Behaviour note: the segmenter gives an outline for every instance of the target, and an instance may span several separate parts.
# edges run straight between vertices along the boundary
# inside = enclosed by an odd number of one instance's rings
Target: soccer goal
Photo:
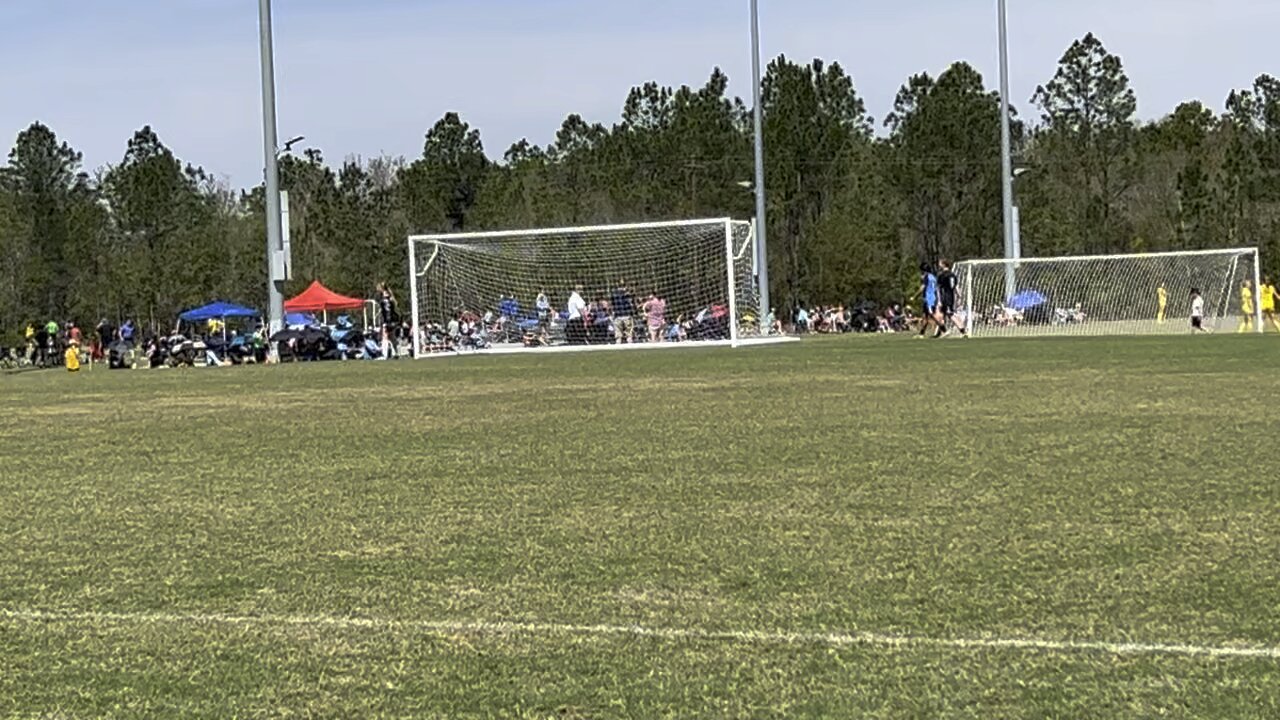
[[[1216,331],[1262,331],[1259,257],[1257,248],[1051,258],[978,260],[958,263],[955,270],[960,285],[957,304],[970,331],[975,336],[1153,334],[1188,333],[1192,290],[1198,290],[1204,302],[1204,325]]]
[[[722,219],[414,236],[408,238],[413,342],[416,357],[444,350],[635,344],[655,342],[717,342],[736,345],[741,337],[757,333],[759,318],[754,223]]]

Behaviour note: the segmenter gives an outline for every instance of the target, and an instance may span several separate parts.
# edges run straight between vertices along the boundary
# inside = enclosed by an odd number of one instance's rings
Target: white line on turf
[[[690,628],[659,628],[630,625],[588,624],[568,624],[533,622],[435,621],[347,617],[319,615],[253,615],[54,611],[44,610],[0,610],[0,621],[27,623],[86,623],[259,626],[303,626],[345,629],[404,630],[438,634],[626,636],[674,641],[710,641],[783,645],[921,647],[931,647],[970,650],[997,649],[1055,652],[1092,652],[1116,655],[1166,655],[1217,658],[1254,658],[1280,660],[1280,646],[1210,646],[1183,644],[1054,640],[1030,638],[944,638],[864,632],[839,633],[713,630]]]

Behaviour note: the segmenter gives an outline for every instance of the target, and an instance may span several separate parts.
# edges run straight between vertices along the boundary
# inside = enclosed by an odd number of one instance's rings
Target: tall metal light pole
[[[999,33],[1001,148],[1003,202],[1004,256],[1006,260],[1014,259],[1014,238],[1013,175],[1011,153],[1011,137],[1009,111],[1011,105],[1009,93],[1008,45],[1007,28],[1006,0],[998,0],[998,19]],[[1016,292],[1016,280],[1014,263],[1006,262],[1006,285],[1005,300],[1011,298]]]
[[[758,317],[762,323],[771,309],[769,294],[769,283],[767,253],[766,192],[765,185],[761,63],[758,0],[751,0],[751,22],[753,77],[755,184],[756,204],[756,252],[760,305]]]
[[[267,226],[268,314],[269,337],[283,328],[283,297],[284,261],[280,194],[279,193],[277,125],[271,11],[271,0],[259,0],[264,150],[266,216]]]

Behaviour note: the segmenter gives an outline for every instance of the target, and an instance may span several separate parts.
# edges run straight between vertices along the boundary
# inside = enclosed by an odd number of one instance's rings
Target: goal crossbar
[[[623,224],[512,230],[413,235],[409,236],[410,241],[427,241],[447,244],[452,241],[485,239],[524,238],[553,235],[565,235],[644,230],[673,227],[706,226],[738,222],[728,218],[715,218],[713,219],[643,222]]]
[[[1130,253],[1103,255],[1065,256],[1013,258],[996,258],[965,260],[957,265],[1001,265],[1029,263],[1049,263],[1073,261],[1096,261],[1134,259],[1150,259],[1174,257],[1188,257],[1218,255],[1247,255],[1257,253],[1257,247],[1234,248],[1180,251],[1166,251],[1146,253]]]

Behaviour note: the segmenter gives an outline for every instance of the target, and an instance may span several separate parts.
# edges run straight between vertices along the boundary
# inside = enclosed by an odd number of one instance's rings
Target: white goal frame
[[[971,260],[956,263],[954,271],[960,284],[958,303],[965,311],[964,324],[972,335],[975,330],[975,312],[974,297],[974,270],[978,268],[997,266],[1005,268],[1005,296],[1016,290],[1015,279],[1020,266],[1031,264],[1049,264],[1079,262],[1119,261],[1140,259],[1185,258],[1220,255],[1252,260],[1253,322],[1255,334],[1264,333],[1261,297],[1261,283],[1262,279],[1259,248],[1255,247],[1230,248],[1144,253],[1128,253],[1105,255],[1061,256],[1042,258],[1002,258]],[[1226,287],[1228,301],[1235,287]]]
[[[751,267],[750,287],[757,300],[761,297],[758,286],[759,276],[757,264],[755,221],[736,221],[726,217],[722,218],[630,223],[586,226],[458,233],[417,234],[407,237],[408,252],[410,300],[412,317],[411,326],[413,354],[415,358],[425,357],[422,345],[420,305],[420,284],[433,265],[442,247],[464,247],[469,241],[484,240],[525,239],[558,234],[566,235],[639,231],[654,229],[692,227],[723,228],[725,241],[724,246],[725,276],[727,284],[727,302],[729,314],[729,345],[736,348],[740,343],[740,325],[742,317],[739,311],[737,265],[749,259]],[[427,244],[432,246],[424,264],[418,265],[418,244]],[[747,229],[746,238],[740,247],[735,247],[735,232],[737,228]],[[756,322],[761,322],[766,316],[765,308],[759,308]],[[692,345],[703,344],[695,341]]]

